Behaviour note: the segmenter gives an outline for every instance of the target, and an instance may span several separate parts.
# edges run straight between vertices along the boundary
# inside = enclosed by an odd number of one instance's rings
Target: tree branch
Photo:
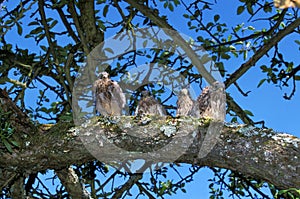
[[[115,190],[115,194],[112,197],[112,199],[115,199],[122,198],[123,193],[131,189],[131,187],[135,184],[141,179],[142,179],[143,175],[141,174],[131,174],[131,175],[128,181],[118,189]]]
[[[255,123],[252,119],[247,116],[247,115],[243,110],[234,100],[227,92],[226,94],[226,102],[228,106],[229,110],[230,110],[234,111],[239,118],[246,124],[254,125]]]
[[[140,158],[149,157],[147,151],[153,151],[167,145],[174,149],[177,145],[171,142],[174,137],[167,137],[161,130],[162,126],[170,126],[170,118],[158,118],[150,122],[142,127],[150,137],[145,137],[145,133],[141,132],[141,136],[134,136],[125,132],[133,132],[135,128],[139,125],[135,118],[126,116],[122,116],[118,125],[110,120],[95,118],[86,125],[80,127],[70,128],[70,123],[60,123],[54,126],[48,131],[27,139],[25,141],[30,144],[22,148],[11,153],[1,149],[0,163],[1,167],[10,168],[14,171],[30,173],[48,169],[53,169],[57,170],[65,168],[69,165],[76,163],[78,164],[90,161],[95,159],[85,147],[94,147],[94,152],[96,152],[108,160],[112,160],[124,162],[131,156],[135,154],[140,154]],[[172,123],[177,123],[177,130],[175,134],[177,139],[184,138],[187,134],[186,129],[191,126],[195,126],[197,134],[193,134],[194,142],[187,149],[175,162],[193,164],[200,166],[204,166],[226,168],[254,178],[261,179],[271,183],[281,188],[300,188],[299,170],[300,160],[300,139],[291,135],[285,134],[276,134],[270,129],[261,129],[248,126],[224,126],[218,139],[217,143],[207,156],[202,158],[198,157],[199,151],[199,146],[203,146],[203,141],[209,127],[202,119],[188,119],[183,123],[183,119],[172,119]],[[165,153],[161,153],[155,158],[152,163],[172,161],[169,156],[178,157],[178,151],[172,150]],[[122,148],[122,154],[114,154],[112,150],[107,154],[109,143],[115,143],[116,147]],[[117,127],[124,122],[128,128],[122,131]],[[151,135],[157,135],[158,137],[151,137]],[[191,124],[187,125],[188,120]]]
[[[253,66],[255,65],[258,60],[262,57],[272,48],[276,45],[277,45],[279,41],[285,37],[287,35],[294,31],[294,29],[300,26],[300,18],[298,18],[295,20],[284,29],[280,31],[271,38],[268,43],[267,43],[260,48],[247,62],[243,64],[234,72],[229,76],[225,82],[225,87],[227,88],[233,83],[237,80]]]
[[[63,14],[63,10],[59,7],[55,7],[55,8],[57,11],[62,21],[68,32],[72,38],[76,43],[76,44],[79,43],[79,40],[76,34],[73,30],[66,17],[64,13]],[[53,0],[51,0],[54,5],[55,1]]]
[[[45,33],[50,50],[53,56],[54,60],[55,63],[59,63],[58,62],[57,58],[58,59],[56,55],[57,54],[55,50],[54,45],[51,39],[51,36],[49,27],[47,21],[45,12],[44,7],[44,3],[46,3],[42,0],[39,0],[38,3],[38,7],[41,18],[41,23],[43,24],[45,31]]]
[[[84,51],[86,55],[90,53],[90,48],[89,50],[88,42],[86,38],[83,30],[82,29],[77,12],[75,7],[74,2],[70,1],[69,3],[68,1],[68,11],[73,19],[75,26],[79,36],[81,42],[83,46]]]
[[[73,168],[72,167],[68,167],[70,168],[60,170],[56,170],[56,173],[62,183],[65,187],[72,199],[89,199],[91,198],[88,193],[85,189],[80,182],[78,177]]]
[[[187,56],[191,59],[192,63],[196,66],[200,73],[205,79],[209,84],[213,84],[216,80],[212,76],[205,68],[199,57],[189,45],[180,35],[167,21],[159,16],[155,11],[144,5],[139,3],[139,1],[131,0],[126,0],[128,3],[137,9],[144,15],[154,22],[155,24],[161,28],[163,28],[164,32],[174,39],[172,40],[176,43],[186,52]]]
[[[10,124],[14,131],[14,134],[18,136],[13,136],[14,138],[22,140],[22,139],[26,134],[26,136],[33,135],[38,132],[38,129],[27,115],[21,111],[17,105],[12,101],[5,90],[0,89],[0,110],[7,115],[6,116],[6,121]]]

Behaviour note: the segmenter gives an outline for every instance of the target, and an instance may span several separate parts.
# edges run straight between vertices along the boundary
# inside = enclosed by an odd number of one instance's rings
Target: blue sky
[[[262,74],[258,64],[269,64],[264,57],[256,66],[251,68],[238,82],[241,87],[244,91],[250,90],[251,92],[248,97],[243,97],[233,85],[227,90],[240,106],[245,109],[249,110],[254,114],[253,121],[259,121],[264,120],[266,126],[280,132],[285,132],[300,137],[300,126],[298,113],[300,109],[300,95],[298,90],[292,100],[284,100],[283,97],[284,92],[289,92],[291,88],[281,90],[273,85],[266,83],[259,88],[257,86],[260,80],[266,77],[265,74]],[[194,182],[186,184],[187,193],[182,195],[179,190],[177,195],[171,196],[169,198],[188,198],[192,199],[201,198],[208,198],[208,185],[207,181],[209,177],[213,177],[208,169],[203,169],[194,176]],[[242,22],[247,23],[248,18],[243,14],[240,16],[235,16],[237,5],[239,5],[237,1],[218,1],[216,8],[207,15],[207,18],[212,18],[215,13],[219,13],[222,21],[229,24],[236,25]],[[299,49],[293,44],[293,40],[298,38],[290,36],[281,41],[280,46],[284,51],[284,56],[289,60],[293,60],[296,65],[300,63]],[[181,11],[176,9],[172,15],[168,20],[179,31],[194,38],[198,36],[190,32],[186,27],[186,21],[183,21]],[[7,41],[14,41],[15,44],[22,48],[33,48],[34,43],[27,40],[25,41],[20,38],[15,31],[11,31],[7,37]],[[243,60],[233,59],[225,63],[225,67],[233,71],[243,63]],[[261,22],[256,22],[255,25],[258,25],[258,29],[263,27]],[[25,36],[26,32],[26,21],[23,25]],[[36,101],[31,99],[32,107]],[[111,35],[107,35],[109,38]]]

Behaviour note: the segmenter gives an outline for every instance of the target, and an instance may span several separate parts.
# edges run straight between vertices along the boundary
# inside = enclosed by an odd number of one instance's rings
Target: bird
[[[141,92],[142,96],[135,111],[135,116],[151,115],[166,116],[166,112],[164,108],[159,102],[160,101],[156,100],[153,96],[151,96],[149,91],[145,90]]]
[[[191,98],[188,89],[184,88],[179,93],[177,103],[177,109],[176,116],[189,116],[189,114],[194,104],[194,102]]]
[[[274,6],[277,8],[285,9],[291,7],[296,7],[300,8],[300,0],[274,0]]]
[[[198,118],[203,117],[207,117],[219,120],[224,120],[225,116],[225,107],[226,101],[225,88],[223,83],[216,81],[211,85],[204,88],[201,93],[197,99],[194,103],[189,115]]]
[[[96,107],[96,111],[102,115],[103,116],[118,116],[122,115],[122,111],[125,106],[126,102],[126,99],[124,94],[121,88],[118,83],[110,79],[110,75],[106,72],[101,72],[98,77],[100,78],[96,80],[93,85],[93,89],[95,94]]]
[[[196,101],[193,102],[193,105],[191,109],[188,114],[188,115],[193,117],[198,118],[202,117],[203,113],[208,106],[209,100],[209,87],[205,87],[202,91],[201,93],[196,100]]]

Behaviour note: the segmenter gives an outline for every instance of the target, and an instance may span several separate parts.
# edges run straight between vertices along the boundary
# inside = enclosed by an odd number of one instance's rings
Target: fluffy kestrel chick
[[[101,72],[99,75],[99,79],[94,82],[93,89],[95,94],[96,104],[96,110],[103,116],[120,116],[122,113],[123,108],[124,108],[126,103],[126,99],[124,94],[121,88],[118,83],[110,79],[109,73],[105,72]]]
[[[189,114],[193,106],[194,102],[191,98],[189,93],[188,89],[182,89],[179,94],[178,96],[177,107],[177,111],[176,116],[189,116]]]
[[[142,91],[142,96],[140,100],[136,109],[135,114],[136,116],[141,115],[153,115],[166,116],[166,112],[163,106],[152,96],[151,96],[149,91]]]
[[[225,109],[226,101],[225,88],[223,83],[219,82],[215,82],[210,86],[208,86],[203,89],[202,92],[194,104],[189,114],[191,116],[199,118],[200,117],[208,117],[220,120],[224,120],[225,116]]]

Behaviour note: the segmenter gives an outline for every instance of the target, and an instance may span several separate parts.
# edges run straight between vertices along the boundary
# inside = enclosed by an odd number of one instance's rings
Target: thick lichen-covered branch
[[[227,168],[245,175],[264,180],[282,188],[300,187],[299,171],[300,159],[300,139],[291,135],[276,133],[269,129],[260,129],[249,126],[233,125],[224,125],[222,129],[214,135],[208,135],[208,129],[212,128],[210,120],[204,119],[157,117],[138,118],[125,116],[106,119],[99,117],[86,122],[81,126],[72,127],[68,124],[60,123],[40,134],[27,140],[27,145],[20,149],[15,149],[12,154],[2,149],[0,163],[4,168],[10,168],[14,171],[30,173],[48,169],[60,170],[74,163],[80,164],[97,158],[101,161],[108,162],[122,162],[137,158],[145,159],[149,162],[171,162],[186,163],[204,166]],[[210,152],[203,156],[199,156],[202,146],[208,145],[204,141],[213,141],[205,137],[211,136],[216,141]]]

